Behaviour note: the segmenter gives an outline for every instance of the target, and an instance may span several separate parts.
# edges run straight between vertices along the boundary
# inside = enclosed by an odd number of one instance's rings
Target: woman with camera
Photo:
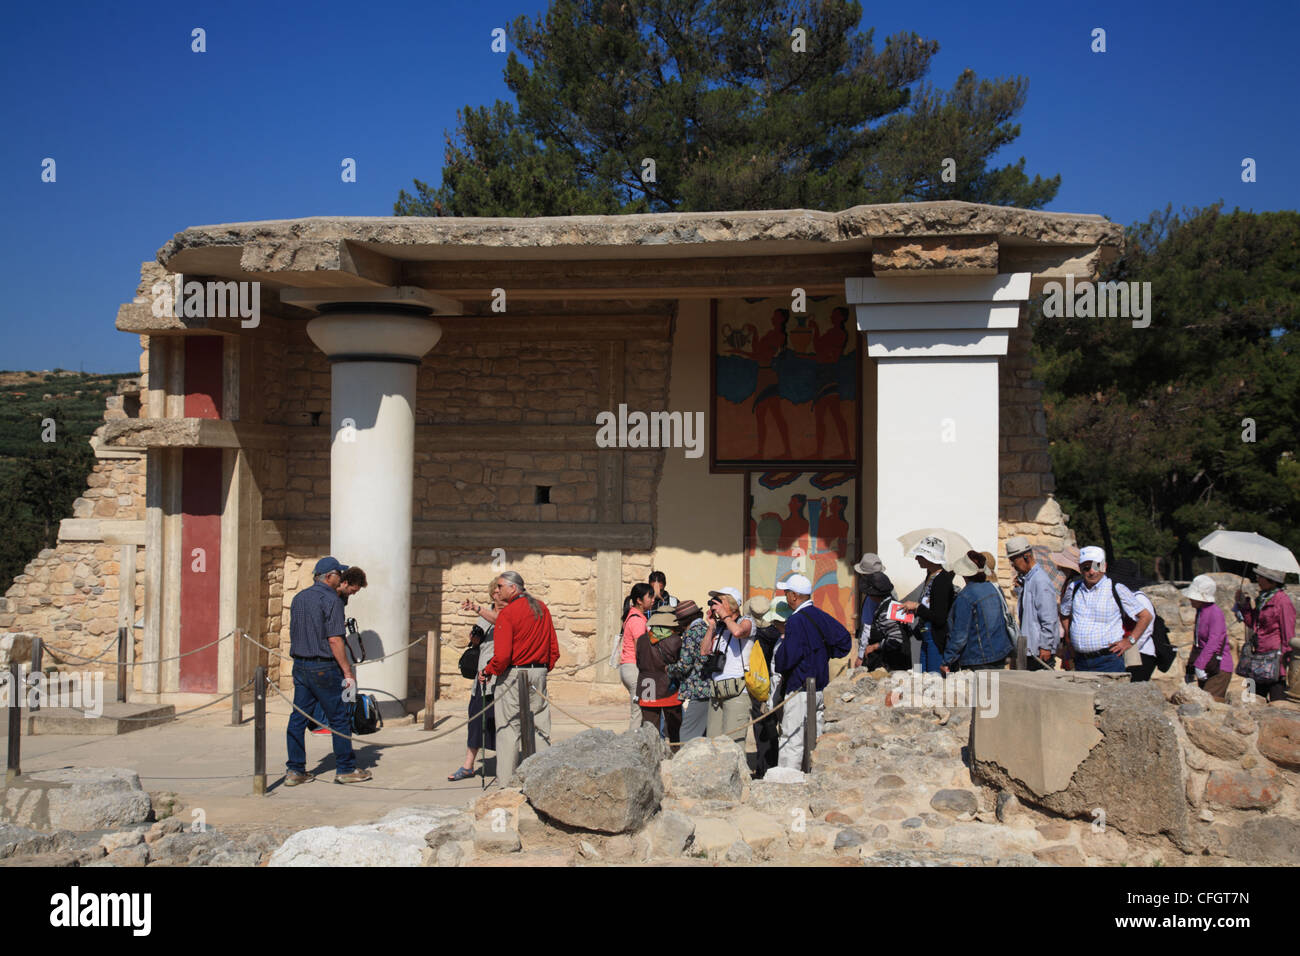
[[[467,752],[463,765],[446,778],[454,782],[474,776],[474,767],[480,748],[495,750],[495,724],[492,693],[494,686],[493,678],[482,684],[476,678],[494,654],[493,630],[495,622],[503,604],[498,598],[498,585],[495,579],[489,587],[491,608],[468,600],[462,603],[461,610],[479,614],[479,621],[471,630],[470,644],[461,660],[461,674],[473,681],[473,692],[469,703],[468,716],[472,718],[467,726]]]
[[[740,613],[740,594],[735,588],[726,588],[711,592],[706,618],[710,628],[701,646],[701,653],[712,680],[707,736],[730,736],[743,746],[750,717],[751,702],[745,683],[745,672],[757,630],[754,618]]]
[[[712,682],[703,672],[702,643],[709,631],[709,626],[695,601],[685,600],[678,603],[674,611],[679,627],[684,628],[680,653],[677,660],[666,664],[666,671],[669,677],[678,683],[678,696],[682,703],[682,718],[679,737],[682,743],[706,735],[708,715],[712,693]]]

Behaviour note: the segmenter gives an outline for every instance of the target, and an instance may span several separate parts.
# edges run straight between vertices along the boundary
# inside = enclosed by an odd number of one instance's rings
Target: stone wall
[[[93,542],[60,542],[56,548],[42,550],[13,581],[0,604],[0,632],[22,632],[40,637],[45,643],[44,665],[66,671],[105,670],[111,677],[111,668],[77,659],[95,658],[116,642],[119,599],[119,547]],[[142,577],[137,576],[134,621],[143,614],[144,590]],[[136,660],[141,659],[143,629],[133,628]],[[116,662],[116,650],[110,650],[102,658],[111,665]],[[137,567],[142,567],[143,548],[138,550]]]
[[[98,670],[103,666],[77,659],[98,657],[116,638],[119,598],[120,547],[92,541],[59,541],[55,548],[43,549],[10,584],[0,602],[0,632],[20,632],[38,636],[46,643],[45,666],[70,671]],[[99,458],[86,478],[86,490],[74,501],[72,517],[81,519],[138,520],[145,517],[145,461],[143,457]],[[120,419],[139,409],[139,383],[128,379],[119,386],[118,394],[106,398],[105,420]],[[133,623],[142,616],[144,604],[144,548],[137,549]],[[142,629],[134,628],[135,659],[141,659]],[[116,663],[116,650],[109,650],[102,659]]]
[[[1020,325],[1010,333],[1007,356],[1001,361],[999,379],[1000,411],[999,468],[1000,472],[999,535],[997,559],[999,582],[1008,594],[1015,579],[1015,571],[1005,557],[1005,540],[1012,535],[1025,535],[1032,543],[1048,545],[1055,551],[1075,543],[1074,534],[1067,525],[1069,516],[1063,513],[1054,496],[1055,486],[1047,438],[1046,419],[1042,401],[1042,383],[1032,379],[1031,331],[1025,324],[1026,308],[1022,307]]]

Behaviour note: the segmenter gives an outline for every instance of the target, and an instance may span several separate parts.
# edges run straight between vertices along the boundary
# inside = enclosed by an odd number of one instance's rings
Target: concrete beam
[[[504,540],[513,542],[519,548],[565,548],[583,550],[650,550],[653,530],[650,524],[504,521],[416,521],[412,523],[413,546],[426,548],[489,549]],[[330,545],[329,522],[324,520],[265,519],[261,523],[260,535],[261,547],[319,550]]]
[[[403,280],[456,299],[479,300],[489,298],[494,287],[505,288],[508,297],[542,301],[562,299],[605,299],[613,295],[630,298],[658,298],[748,296],[789,296],[793,287],[802,287],[810,295],[839,294],[847,277],[868,272],[869,258],[861,252],[801,255],[641,260],[581,260],[556,262],[502,261],[454,262],[407,262],[402,269]]]
[[[87,518],[89,519],[63,519],[60,523],[58,541],[99,542],[114,545],[144,546],[146,542],[146,520],[127,520]]]

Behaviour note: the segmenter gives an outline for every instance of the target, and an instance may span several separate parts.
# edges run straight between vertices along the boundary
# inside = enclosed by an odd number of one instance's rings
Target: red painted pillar
[[[202,448],[183,451],[182,476],[180,654],[211,643],[219,638],[220,568],[223,460],[223,450]],[[185,339],[185,418],[221,418],[223,341],[220,336],[192,336]],[[216,693],[217,689],[218,645],[180,659],[179,688],[182,692]]]

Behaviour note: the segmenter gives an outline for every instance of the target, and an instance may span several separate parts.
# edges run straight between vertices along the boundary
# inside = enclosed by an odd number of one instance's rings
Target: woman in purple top
[[[1181,592],[1196,609],[1194,641],[1185,677],[1188,684],[1194,680],[1217,701],[1224,702],[1233,672],[1233,660],[1227,637],[1226,620],[1223,610],[1216,602],[1217,584],[1210,575],[1199,575],[1193,579],[1189,587]]]
[[[1296,609],[1283,587],[1285,572],[1256,566],[1255,572],[1259,593],[1254,609],[1239,589],[1236,594],[1236,603],[1246,625],[1255,631],[1254,651],[1261,654],[1281,649],[1280,670],[1276,681],[1256,683],[1255,693],[1272,701],[1285,699],[1286,691],[1287,662],[1291,652],[1290,642],[1295,635]]]

